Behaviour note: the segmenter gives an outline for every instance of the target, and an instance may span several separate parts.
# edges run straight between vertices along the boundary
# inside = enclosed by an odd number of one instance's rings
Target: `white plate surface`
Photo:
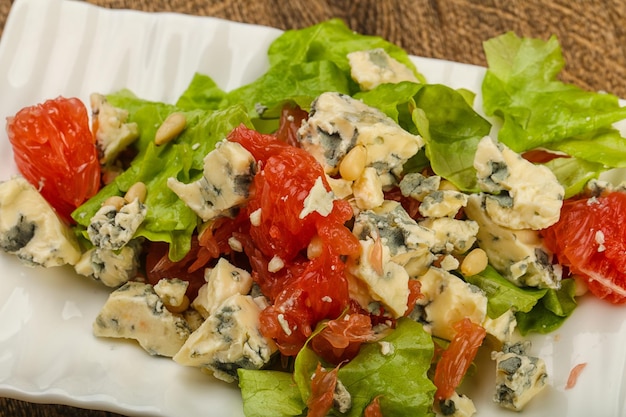
[[[13,5],[0,45],[0,119],[15,114],[20,108],[62,95],[79,97],[87,103],[90,92],[106,93],[127,87],[143,98],[172,102],[181,94],[196,71],[208,74],[223,88],[228,90],[255,79],[267,67],[266,50],[280,30],[192,16],[99,9],[81,2],[62,0],[16,0]],[[56,402],[135,415],[179,417],[243,416],[238,388],[215,380],[194,369],[184,368],[167,359],[151,357],[132,343],[99,339],[92,336],[91,325],[108,294],[106,288],[76,275],[68,268],[45,269],[24,267],[13,257],[0,253],[0,395],[38,402]],[[547,362],[551,386],[540,394],[521,415],[525,417],[552,416],[626,416],[626,385],[623,380],[626,368],[626,310],[586,297],[569,321],[559,330],[547,336],[533,337],[533,352]],[[430,83],[442,83],[479,92],[484,68],[425,58],[413,58]],[[478,409],[477,417],[492,417],[516,413],[503,411],[492,403],[493,379],[490,368],[488,377],[473,380],[467,388]],[[17,172],[6,135],[3,131],[0,135],[0,181]],[[579,363],[588,363],[574,388],[566,390],[565,386],[570,370]]]

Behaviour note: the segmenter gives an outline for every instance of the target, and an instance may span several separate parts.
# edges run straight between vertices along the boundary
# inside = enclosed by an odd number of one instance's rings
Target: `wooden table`
[[[268,0],[262,1],[240,0],[87,0],[91,3],[110,8],[129,8],[153,12],[172,11],[190,14],[212,16],[238,21],[277,27],[282,29],[301,28],[332,17],[342,17],[353,30],[361,33],[379,35],[403,47],[411,54],[482,65],[486,65],[481,42],[511,29],[519,35],[546,38],[555,33],[561,43],[567,64],[562,79],[588,89],[606,91],[626,98],[626,3],[621,0],[432,0],[400,0],[396,1],[374,0]],[[60,405],[45,405],[0,398],[0,417],[101,417],[118,415],[110,412],[84,410]],[[10,0],[0,0],[0,29],[4,25],[10,6]]]

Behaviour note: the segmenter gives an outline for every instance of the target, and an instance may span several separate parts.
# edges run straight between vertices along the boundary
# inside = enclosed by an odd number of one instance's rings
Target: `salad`
[[[44,213],[44,205],[24,180],[3,182],[3,248],[28,262],[48,266],[63,262],[116,288],[93,329],[104,336],[134,337],[151,353],[174,357],[178,362],[207,369],[222,379],[240,381],[247,415],[258,415],[272,403],[271,415],[326,415],[329,399],[335,413],[430,414],[472,413],[471,401],[455,392],[479,345],[495,351],[496,362],[536,368],[533,380],[522,380],[507,364],[497,368],[522,388],[499,384],[499,402],[520,409],[528,396],[546,383],[539,359],[528,355],[528,345],[514,341],[513,326],[522,334],[555,330],[575,307],[575,298],[587,285],[594,294],[617,303],[624,301],[619,261],[620,230],[603,230],[596,220],[621,209],[621,192],[595,179],[602,172],[623,162],[623,139],[610,124],[625,117],[614,96],[584,92],[555,80],[562,62],[556,41],[523,40],[509,34],[485,43],[490,65],[483,87],[484,112],[504,120],[496,141],[485,139],[494,126],[472,109],[472,93],[426,83],[404,52],[382,40],[353,34],[337,20],[311,28],[284,34],[270,47],[270,70],[256,82],[227,93],[199,73],[176,105],[146,102],[127,91],[92,98],[93,127],[100,152],[67,152],[68,157],[87,157],[55,167],[81,169],[67,193],[54,189],[46,199],[67,222],[32,220],[37,213],[19,211],[31,202]],[[258,355],[236,356],[199,329],[224,327],[226,312],[257,310],[257,324],[247,327],[245,345]],[[44,105],[85,127],[79,104],[60,99]],[[28,136],[28,121],[22,130],[18,121],[38,116],[30,108],[10,121],[8,130]],[[489,245],[489,236],[506,237],[525,245],[505,251]],[[142,333],[131,331],[134,320],[150,320],[158,309],[160,317]],[[587,221],[585,243],[564,224]],[[114,180],[96,191],[92,181],[103,172]],[[22,174],[45,165],[37,159],[23,162]],[[250,316],[229,315],[239,329],[250,324]],[[56,251],[36,251],[28,245],[59,243]],[[170,137],[157,132],[162,125],[175,126]],[[42,157],[29,146],[20,156]],[[34,181],[45,197],[49,182]],[[221,280],[237,275],[238,289]],[[474,258],[490,263],[471,269]],[[394,138],[392,143],[379,143],[380,136]],[[520,68],[532,54],[535,64]],[[526,252],[513,263],[516,249]],[[37,235],[45,224],[46,239]],[[10,213],[20,214],[12,224]]]

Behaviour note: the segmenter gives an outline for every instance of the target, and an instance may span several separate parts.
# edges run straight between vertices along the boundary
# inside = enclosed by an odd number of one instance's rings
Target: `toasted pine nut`
[[[459,188],[451,182],[443,179],[440,181],[439,190],[446,190],[459,191]]]
[[[579,297],[587,293],[588,291],[588,280],[583,277],[579,275],[575,274],[571,276],[574,280],[575,286],[575,297]]]
[[[190,304],[190,302],[189,298],[185,295],[183,299],[181,304],[177,306],[173,306],[165,304],[165,307],[172,313],[181,313],[188,309]]]
[[[315,235],[311,240],[307,247],[307,258],[311,260],[318,257],[322,254],[323,248],[323,243],[321,239],[318,235]]]
[[[163,122],[156,132],[154,141],[156,145],[161,145],[169,142],[174,139],[185,129],[186,125],[186,120],[185,115],[179,112],[174,112],[169,115]]]
[[[365,167],[367,159],[367,151],[365,147],[361,145],[356,145],[344,156],[339,166],[339,171],[342,178],[349,181],[353,181],[360,177]]]
[[[125,202],[124,198],[120,196],[112,196],[108,198],[103,202],[102,206],[114,206],[118,211],[124,206]]]
[[[144,203],[146,198],[147,193],[147,189],[146,185],[142,182],[137,182],[130,187],[125,194],[124,199],[127,203],[130,203],[137,199],[142,203]]]
[[[384,271],[383,262],[383,248],[381,239],[378,236],[370,250],[369,255],[369,261],[374,270],[377,274],[382,276]]]
[[[487,266],[488,262],[488,258],[486,253],[483,249],[479,248],[475,248],[467,254],[467,255],[463,260],[460,267],[461,273],[465,276],[470,276],[475,275],[483,271]]]

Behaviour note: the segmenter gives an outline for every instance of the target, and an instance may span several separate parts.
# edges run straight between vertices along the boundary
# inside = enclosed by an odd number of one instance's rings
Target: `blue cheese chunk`
[[[136,340],[142,348],[152,355],[173,357],[183,345],[191,333],[191,329],[182,315],[172,313],[166,309],[163,302],[151,285],[138,282],[128,282],[118,289],[112,292],[93,324],[94,335],[100,337],[123,338]]]
[[[310,116],[298,131],[299,144],[319,161],[327,174],[334,176],[338,171],[340,163],[345,155],[356,145],[362,145],[367,149],[365,166],[374,167],[381,177],[391,172],[397,175],[406,161],[418,152],[423,145],[423,139],[404,130],[392,119],[379,110],[349,96],[338,93],[330,92],[321,94],[312,104]]]
[[[487,194],[485,202],[485,210],[496,224],[513,229],[527,229],[539,230],[547,227],[558,221],[564,195],[564,189],[550,169],[542,165],[536,165],[526,160],[503,144],[495,142],[491,137],[485,137],[479,142],[474,161],[474,166],[477,171],[478,186]]]
[[[136,197],[132,202],[125,204],[119,209],[113,205],[105,204],[94,214],[87,229],[87,233],[91,242],[97,247],[112,250],[118,250],[125,246],[134,236],[137,230],[144,220],[147,213],[147,207]]]
[[[392,201],[386,201],[381,205],[373,209],[360,212],[355,218],[353,233],[359,240],[374,239],[380,238],[382,245],[388,249],[391,260],[405,268],[411,277],[415,277],[426,271],[434,259],[431,249],[437,241],[434,231],[420,225],[413,219],[409,215],[399,202]]]
[[[441,177],[435,175],[433,176],[425,176],[420,173],[415,172],[404,175],[399,184],[400,190],[403,196],[412,198],[420,202],[429,194],[438,190],[441,182]]]
[[[235,209],[247,201],[249,194],[249,189],[256,171],[256,163],[253,156],[239,143],[224,140],[218,143],[214,149],[204,157],[203,177],[196,181],[186,185],[174,178],[169,178],[167,184],[174,193],[205,222],[220,216],[232,216]]]
[[[526,353],[531,343],[526,341],[517,343],[512,345],[505,345],[501,351],[497,352],[492,352],[492,358],[496,363],[496,391],[494,397],[494,401],[502,407],[516,411],[522,410],[527,403],[540,392],[547,384],[547,373],[545,363],[542,359],[530,356]]]
[[[476,414],[476,410],[475,405],[471,399],[465,395],[460,395],[455,391],[450,398],[440,401],[438,405],[440,410],[437,410],[437,417],[470,417]]]
[[[326,189],[322,177],[318,177],[309,192],[303,203],[304,207],[299,215],[299,219],[303,219],[308,215],[314,212],[318,213],[324,217],[328,216],[331,212],[334,206],[335,197],[332,191]]]
[[[23,177],[17,176],[0,183],[0,249],[8,253],[15,255],[28,266],[39,266],[50,267],[68,264],[73,265],[80,260],[81,254],[78,243],[73,232],[59,217],[55,211],[34,187]]]
[[[185,295],[189,286],[189,281],[182,280],[177,278],[170,278],[172,279],[162,278],[154,286],[154,290],[167,306],[179,306],[183,305]]]
[[[253,281],[250,273],[241,268],[237,268],[224,258],[220,258],[217,263],[213,268],[205,270],[205,277],[206,283],[199,289],[198,294],[192,303],[192,307],[198,311],[206,318],[216,310],[225,300],[233,295],[238,294],[244,295],[249,293],[252,287]]]
[[[352,298],[356,300],[362,307],[368,309],[372,303],[380,302],[393,318],[401,317],[406,311],[409,293],[408,288],[409,275],[403,267],[391,260],[389,247],[383,244],[380,238],[375,240],[369,237],[364,240],[360,240],[361,249],[361,255],[358,261],[348,267],[352,276],[349,279],[349,286]]]
[[[468,217],[478,223],[477,243],[487,254],[491,265],[501,274],[511,282],[521,287],[526,286],[559,289],[562,275],[562,268],[557,264],[552,263],[552,254],[545,246],[538,232],[530,229],[516,230],[496,224],[488,215],[484,206],[484,196],[471,195],[465,211]]]
[[[410,68],[393,58],[382,47],[370,50],[350,52],[347,56],[349,61],[351,77],[356,81],[363,90],[371,90],[384,83],[397,83],[405,81],[417,83],[419,82],[415,74]]]
[[[493,319],[487,316],[482,324],[483,327],[486,331],[488,336],[491,340],[496,342],[496,345],[500,345],[511,342],[517,323],[515,314],[513,310],[510,309],[498,317]]]
[[[127,245],[116,251],[94,247],[85,252],[75,267],[77,273],[94,279],[101,282],[108,287],[117,287],[136,277],[140,262],[139,260],[142,250],[140,239],[132,239]]]
[[[432,267],[426,273],[418,278],[421,284],[420,290],[423,295],[417,302],[424,315],[420,320],[425,322],[433,335],[450,341],[455,333],[453,326],[456,322],[467,317],[474,323],[482,324],[486,317],[487,305],[487,297],[479,288],[466,282],[453,274],[440,268]]]
[[[433,231],[434,232],[435,240],[431,247],[431,251],[435,253],[445,253],[462,254],[468,251],[474,245],[479,228],[478,223],[472,220],[463,220],[446,217],[428,218],[419,221],[419,225]]]
[[[429,193],[423,197],[418,209],[421,215],[425,217],[453,217],[457,214],[459,210],[467,205],[468,197],[467,195],[461,192],[453,190],[438,190]]]
[[[107,165],[113,162],[117,158],[120,153],[136,140],[139,136],[138,127],[136,123],[127,123],[128,113],[126,110],[114,107],[109,103],[104,95],[96,93],[90,95],[90,103],[92,111],[92,116],[97,122],[97,129],[94,133],[100,161],[101,165]]]
[[[371,167],[366,167],[361,175],[354,183],[352,189],[356,206],[362,210],[366,210],[375,208],[381,205],[384,201],[383,184],[375,169]]]
[[[259,331],[259,316],[261,309],[250,295],[235,294],[225,300],[218,307],[189,338],[179,351],[174,357],[175,362],[183,365],[204,368],[212,372],[215,377],[230,383],[237,379],[237,372],[238,368],[251,369],[260,369],[268,363],[273,353],[277,351],[277,347],[271,340],[264,337]]]

